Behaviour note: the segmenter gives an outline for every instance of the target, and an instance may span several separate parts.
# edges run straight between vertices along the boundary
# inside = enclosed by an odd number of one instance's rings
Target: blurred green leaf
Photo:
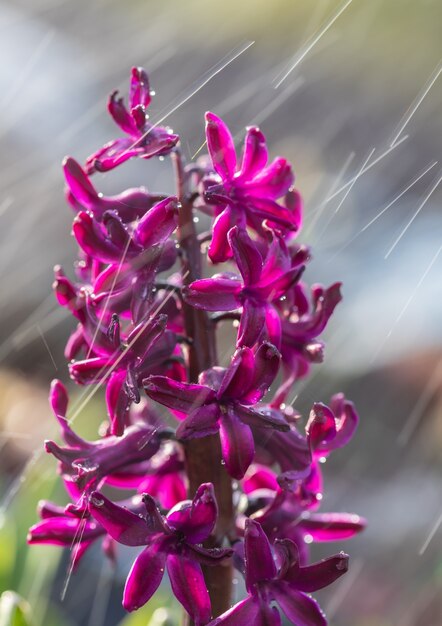
[[[13,591],[4,591],[0,598],[0,626],[31,626],[30,613],[30,608],[26,601]]]

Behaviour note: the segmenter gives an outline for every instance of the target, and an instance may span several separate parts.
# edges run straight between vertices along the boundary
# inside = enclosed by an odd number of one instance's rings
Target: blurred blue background
[[[68,561],[56,548],[25,547],[25,535],[40,497],[64,497],[54,481],[53,459],[34,455],[55,431],[46,403],[48,381],[55,376],[68,380],[62,350],[72,322],[51,296],[52,266],[60,262],[69,270],[76,250],[69,233],[73,215],[64,202],[61,160],[67,153],[81,161],[115,134],[106,110],[106,97],[115,87],[126,93],[130,66],[145,66],[157,95],[151,109],[153,122],[163,117],[182,137],[184,155],[191,160],[204,141],[203,112],[210,109],[226,119],[240,146],[246,125],[259,124],[267,136],[272,156],[285,155],[293,164],[305,203],[305,224],[300,240],[312,246],[314,259],[305,276],[309,282],[344,281],[344,298],[327,332],[326,362],[296,389],[296,407],[306,411],[314,400],[326,401],[341,388],[355,401],[362,420],[356,440],[327,463],[324,510],[352,510],[369,518],[369,529],[351,544],[321,547],[315,557],[344,548],[353,556],[350,573],[319,597],[335,626],[439,626],[442,614],[441,565],[442,333],[441,88],[441,51],[442,5],[439,0],[357,0],[347,3],[330,0],[156,1],[75,0],[12,0],[0,2],[0,271],[1,275],[0,404],[0,552],[0,591],[10,588],[22,594],[32,607],[33,625],[115,624],[125,619],[120,604],[121,587],[132,556],[124,552],[114,573],[97,552],[89,555],[71,582],[64,602],[59,601]],[[154,191],[174,191],[168,160],[145,163],[131,162],[99,180],[100,191],[117,193],[127,186],[146,185]],[[89,406],[78,428],[92,437],[103,416],[101,404]],[[124,620],[125,626],[147,623],[152,607]],[[169,602],[167,585],[159,602]],[[246,50],[217,74],[227,61]]]

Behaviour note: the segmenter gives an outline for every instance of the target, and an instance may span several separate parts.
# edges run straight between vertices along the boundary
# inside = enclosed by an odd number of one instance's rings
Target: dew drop
[[[313,542],[313,538],[312,535],[308,534],[307,533],[304,537],[304,542],[307,544],[311,544]]]
[[[320,463],[322,464],[326,463],[327,459],[326,457],[320,457],[319,460]]]
[[[159,156],[159,161],[163,162],[165,159],[165,157],[163,156]]]
[[[199,221],[199,217],[195,216],[194,218],[193,216],[193,221],[194,223],[198,223]]]

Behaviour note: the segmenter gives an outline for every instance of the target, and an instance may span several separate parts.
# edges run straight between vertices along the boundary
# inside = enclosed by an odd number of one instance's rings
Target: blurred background
[[[362,422],[354,442],[330,459],[325,468],[326,489],[323,510],[357,512],[370,520],[368,530],[350,543],[323,547],[313,553],[318,558],[344,548],[352,556],[349,574],[318,596],[333,626],[437,626],[442,623],[442,500],[441,479],[442,435],[442,328],[441,57],[442,5],[440,0],[242,0],[204,1],[138,0],[1,0],[0,5],[0,267],[1,278],[0,345],[0,591],[10,589],[27,599],[14,609],[21,620],[29,605],[33,626],[139,626],[147,624],[154,608],[171,604],[167,584],[154,604],[126,618],[120,605],[122,586],[133,555],[123,551],[115,570],[92,550],[71,580],[64,601],[60,600],[69,560],[58,548],[26,547],[26,529],[36,521],[35,505],[42,496],[64,502],[52,459],[41,453],[43,440],[56,434],[47,406],[47,385],[53,376],[69,381],[62,351],[73,322],[51,295],[52,266],[59,262],[69,271],[76,252],[70,233],[72,214],[64,202],[61,160],[68,153],[81,162],[116,133],[106,110],[107,94],[117,87],[126,95],[131,65],[145,66],[156,94],[150,114],[154,122],[162,118],[182,137],[184,155],[191,161],[204,143],[203,113],[209,109],[225,118],[240,146],[246,125],[259,124],[267,136],[272,156],[283,155],[292,161],[305,202],[305,224],[300,240],[312,246],[314,258],[305,276],[310,283],[344,281],[344,299],[328,328],[326,360],[296,391],[296,407],[307,412],[314,400],[327,402],[331,394],[341,389],[356,403]],[[170,164],[166,161],[132,162],[97,180],[102,193],[117,193],[128,186],[147,185],[151,190],[174,192]],[[77,421],[80,433],[93,437],[103,417],[103,404],[90,404]],[[16,597],[9,594],[3,604],[13,605]]]

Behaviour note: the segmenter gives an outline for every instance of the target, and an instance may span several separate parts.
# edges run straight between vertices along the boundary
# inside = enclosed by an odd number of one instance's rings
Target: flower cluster
[[[58,266],[55,270],[54,291],[59,304],[69,310],[77,322],[65,348],[71,378],[79,385],[104,387],[107,418],[97,440],[89,442],[76,433],[68,413],[68,393],[60,380],[52,383],[49,401],[59,426],[62,442],[46,441],[46,451],[54,456],[71,502],[65,507],[45,501],[38,506],[41,520],[29,530],[29,542],[71,546],[74,567],[95,539],[101,539],[105,555],[115,560],[118,544],[141,547],[123,589],[123,606],[130,612],[145,604],[159,588],[166,568],[173,592],[196,626],[281,625],[280,609],[292,623],[302,626],[326,625],[325,617],[310,593],[330,584],[347,571],[348,557],[343,553],[309,564],[309,543],[347,539],[363,529],[364,521],[354,514],[318,512],[323,492],[321,461],[352,438],[358,419],[353,405],[340,393],[327,404],[315,403],[306,421],[290,406],[290,395],[296,383],[323,359],[324,347],[319,338],[341,297],[339,284],[308,287],[302,280],[311,252],[296,239],[302,225],[302,206],[291,165],[280,156],[269,164],[265,137],[257,127],[248,128],[240,162],[227,125],[212,112],[205,115],[208,156],[186,166],[180,152],[179,137],[167,128],[150,123],[146,112],[152,96],[144,69],[132,69],[128,109],[116,92],[110,96],[108,110],[125,135],[108,143],[80,164],[70,157],[63,162],[68,201],[75,213],[72,231],[80,249],[74,281]],[[106,172],[133,158],[148,159],[169,154],[176,170],[177,196],[170,197],[138,187],[106,197],[95,188],[96,172]],[[247,597],[232,607],[229,594],[217,598],[216,577],[232,576],[230,563],[244,575]],[[217,332],[224,321],[236,328],[236,344],[222,367],[216,360]],[[207,233],[196,233],[197,211],[211,225]],[[214,265],[218,271],[208,278],[202,276]],[[125,490],[119,502],[114,502],[118,490]],[[214,615],[214,597],[221,609]]]

